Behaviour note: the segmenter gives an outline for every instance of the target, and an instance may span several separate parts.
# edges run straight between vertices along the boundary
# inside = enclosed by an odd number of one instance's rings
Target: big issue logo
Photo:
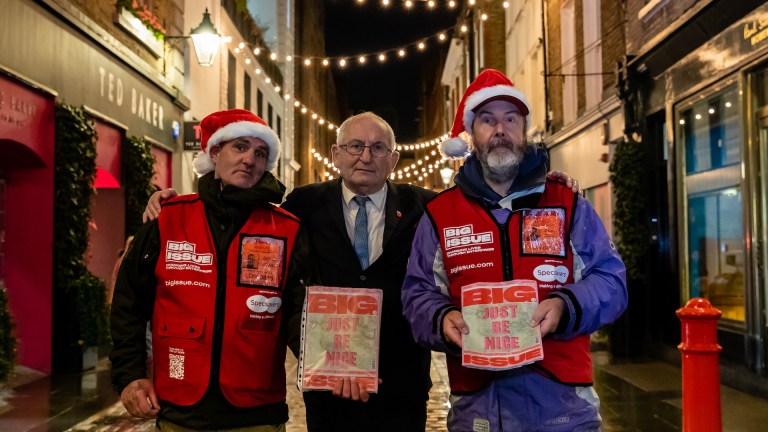
[[[446,250],[466,246],[470,246],[484,244],[488,244],[493,242],[493,232],[474,233],[473,226],[471,223],[460,227],[452,227],[444,228],[443,232],[445,239],[445,246]]]
[[[184,241],[178,242],[168,240],[165,254],[167,262],[188,263],[203,265],[212,265],[213,260],[213,256],[211,253],[199,254],[196,253],[196,244]]]
[[[519,287],[477,287],[479,288],[466,289],[462,291],[462,305],[466,307],[479,304],[493,304],[511,302],[531,302],[536,301],[537,292],[533,290],[520,290]]]
[[[352,295],[323,293],[319,293],[312,296],[309,303],[309,313],[340,314],[345,314],[349,313],[363,315],[375,315],[378,311],[378,302],[375,297],[368,295]]]

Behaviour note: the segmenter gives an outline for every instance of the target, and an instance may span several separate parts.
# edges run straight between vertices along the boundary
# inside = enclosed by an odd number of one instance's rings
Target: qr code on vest
[[[185,358],[184,355],[181,355],[169,353],[169,376],[171,379],[175,379],[184,380],[184,362]]]

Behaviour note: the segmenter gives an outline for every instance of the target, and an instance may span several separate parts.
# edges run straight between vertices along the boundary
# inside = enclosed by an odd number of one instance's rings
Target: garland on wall
[[[126,238],[135,234],[142,224],[142,215],[147,202],[156,189],[152,182],[154,171],[155,158],[150,151],[150,144],[142,138],[133,136],[128,136],[122,157],[123,186],[125,193],[125,234]]]
[[[643,263],[647,249],[647,236],[645,220],[645,201],[643,189],[643,166],[644,156],[642,143],[632,140],[622,140],[617,145],[609,169],[612,188],[616,198],[614,212],[614,227],[618,237],[617,248],[619,253],[626,265],[628,281],[642,282],[646,278]]]
[[[15,362],[16,346],[16,341],[14,333],[15,326],[14,321],[11,315],[8,300],[7,292],[1,280],[0,282],[0,383],[4,382],[13,372]]]
[[[106,288],[103,281],[88,271],[85,258],[89,242],[88,226],[91,218],[90,207],[96,170],[96,130],[82,109],[64,104],[57,104],[55,118],[56,139],[55,144],[54,191],[55,196],[54,209],[53,276],[54,290],[62,290],[75,309],[75,322],[80,340],[65,342],[85,346],[97,346],[106,342],[108,338],[108,310],[106,304]]]

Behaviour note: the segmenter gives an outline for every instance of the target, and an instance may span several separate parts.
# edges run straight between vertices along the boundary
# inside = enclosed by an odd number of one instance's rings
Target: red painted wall
[[[53,205],[54,129],[54,98],[39,93],[9,78],[0,75],[0,152],[6,181],[5,260],[4,283],[8,291],[11,312],[16,322],[18,345],[17,363],[47,373],[51,373],[51,350]]]

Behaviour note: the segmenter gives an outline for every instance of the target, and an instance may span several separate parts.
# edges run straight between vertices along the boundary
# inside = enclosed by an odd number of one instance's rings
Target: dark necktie
[[[366,210],[366,202],[370,201],[371,198],[357,195],[353,199],[359,207],[355,220],[353,245],[361,266],[364,270],[369,266],[368,233],[368,222]]]

